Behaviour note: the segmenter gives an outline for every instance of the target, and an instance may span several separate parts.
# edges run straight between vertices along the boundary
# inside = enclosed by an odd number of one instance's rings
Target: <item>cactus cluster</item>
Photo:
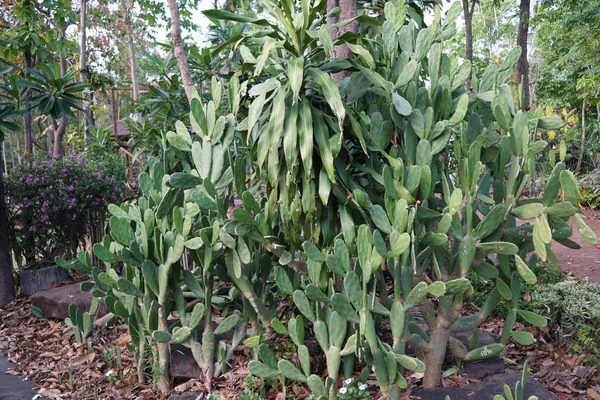
[[[143,195],[132,204],[111,207],[110,236],[94,247],[94,254],[106,264],[105,272],[89,266],[94,282],[92,295],[103,298],[108,309],[128,323],[133,341],[139,346],[140,368],[146,343],[156,350],[159,388],[168,391],[170,345],[188,346],[202,370],[208,390],[242,340],[254,350],[249,372],[264,379],[305,383],[318,399],[336,399],[341,378],[353,377],[355,364],[363,366],[359,380],[363,383],[372,372],[385,398],[396,399],[407,385],[405,370],[424,372],[424,387],[438,386],[447,347],[458,362],[482,359],[500,353],[511,338],[524,345],[534,342],[531,333],[512,331],[517,316],[535,326],[545,326],[545,318],[518,308],[522,282],[535,283],[534,265],[555,259],[550,246],[552,240],[573,247],[571,216],[589,244],[597,239],[577,213],[578,185],[563,163],[557,164],[541,199],[522,199],[537,156],[547,143],[530,141],[538,129],[557,129],[565,124],[559,117],[541,117],[518,108],[518,88],[505,85],[521,52],[517,47],[500,66],[491,64],[480,78],[473,75],[471,92],[464,89],[472,67],[443,52],[444,41],[454,35],[461,5],[454,4],[443,19],[439,7],[429,28],[416,19],[413,7],[397,0],[386,2],[383,16],[358,16],[362,36],[343,35],[334,45],[347,44],[356,56],[343,62],[328,60],[334,43],[325,22],[325,0],[264,4],[277,21],[243,19],[258,27],[233,44],[244,59],[225,87],[214,78],[209,102],[194,94],[188,127],[181,121],[165,136],[181,161],[172,172],[157,158],[150,158],[149,171],[138,178]],[[502,299],[511,305],[499,343],[479,347],[477,330]],[[471,270],[496,283],[479,313],[463,317],[463,305],[474,290],[467,276]],[[289,337],[299,362],[280,358],[264,339],[265,331]],[[279,296],[289,297],[294,307],[285,317],[275,312]],[[261,42],[264,51],[257,58],[248,53],[245,42]],[[223,11],[208,11],[210,18],[239,20],[239,16]],[[452,336],[454,332],[472,332],[468,348]],[[338,88],[329,74],[343,71],[349,75]],[[227,316],[214,328],[216,309],[227,310]],[[231,341],[217,341],[214,336],[234,330]],[[307,347],[306,335],[315,335],[316,349]],[[326,372],[316,368],[315,358],[325,360]],[[408,345],[415,351],[414,357],[406,354]]]

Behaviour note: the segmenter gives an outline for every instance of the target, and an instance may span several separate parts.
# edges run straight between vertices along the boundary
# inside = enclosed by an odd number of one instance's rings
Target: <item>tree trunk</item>
[[[80,41],[79,45],[80,55],[80,80],[86,84],[89,80],[89,72],[87,64],[87,0],[81,0],[80,19]],[[90,99],[86,98],[89,96],[84,94],[82,107],[84,116],[83,123],[84,121],[84,142],[86,149],[91,141],[91,129],[92,125],[90,107]]]
[[[521,108],[526,109],[530,104],[529,79],[529,67],[527,55],[528,51],[528,31],[530,15],[530,0],[521,0],[520,5],[520,19],[517,37],[517,43],[521,48],[522,52],[517,64],[517,84],[522,84],[523,92],[523,104],[521,104]]]
[[[185,46],[181,34],[180,15],[177,0],[167,0],[171,18],[171,33],[175,56],[181,73],[182,83],[189,102],[191,103],[192,97],[192,87],[191,76],[185,50]]]
[[[25,143],[24,158],[28,158],[33,152],[33,139],[32,118],[31,113],[27,112],[23,117],[23,127],[24,131]],[[32,68],[34,64],[30,46],[27,46],[25,49],[24,56],[25,64],[27,68]],[[31,89],[27,88],[24,93],[23,100],[23,109],[30,109]],[[24,78],[26,79],[29,74],[26,69],[24,72]]]
[[[336,6],[340,6],[342,10],[339,16],[339,21],[344,21],[353,18],[357,16],[357,0],[338,0],[336,5],[333,0],[328,0],[327,6],[328,11]],[[358,33],[359,24],[357,20],[353,22],[342,27],[336,29],[331,33],[333,41],[347,32]],[[338,46],[335,46],[331,57],[332,59],[341,58],[347,59],[351,57],[352,53],[346,43]],[[347,71],[342,71],[332,75],[338,87],[344,79],[351,74]],[[333,18],[330,18],[326,21],[332,30]]]
[[[465,50],[465,57],[472,65],[473,61],[473,46],[472,23],[472,19],[474,11],[476,0],[471,0],[470,6],[468,0],[462,0],[463,11],[464,15],[465,25],[465,33],[466,37]],[[469,90],[471,89],[471,72],[466,82],[466,89]]]
[[[7,212],[3,187],[3,163],[0,159],[0,307],[4,307],[15,298],[15,292],[9,242],[7,218]],[[1,151],[0,153],[0,158],[3,158]]]
[[[585,112],[587,104],[585,99],[583,101],[582,108],[582,112],[581,135],[581,146],[580,153],[576,166],[575,172],[581,172],[583,160],[585,153],[585,149],[586,145],[585,142],[586,138],[585,129]]]
[[[68,116],[63,116],[60,121],[58,127],[54,133],[54,142],[53,149],[52,153],[54,158],[62,158],[64,155],[64,137],[68,123]]]
[[[130,56],[130,70],[132,85],[132,97],[135,102],[139,101],[139,89],[137,73],[137,66],[135,50],[131,23],[125,0],[120,0],[120,4],[122,17],[124,21],[128,43]]]
[[[54,141],[52,153],[54,158],[62,158],[64,154],[64,150],[63,141],[66,131],[68,123],[68,118],[66,115],[62,117],[60,122],[54,132]],[[60,52],[59,57],[61,72],[62,76],[66,76],[67,72],[66,58],[62,52]],[[61,37],[64,38],[66,33],[63,30]]]

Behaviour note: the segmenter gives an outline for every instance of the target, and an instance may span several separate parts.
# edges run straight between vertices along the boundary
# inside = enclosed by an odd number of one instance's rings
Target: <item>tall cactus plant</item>
[[[537,129],[554,129],[564,124],[561,120],[514,109],[513,88],[505,84],[521,51],[517,48],[498,66],[492,63],[480,78],[475,77],[468,92],[464,86],[472,68],[444,51],[444,41],[454,36],[461,5],[453,4],[443,21],[438,7],[431,26],[407,21],[411,7],[400,1],[386,1],[383,15],[359,15],[359,35],[344,35],[334,43],[325,24],[324,1],[264,2],[278,24],[262,19],[244,21],[257,25],[261,35],[248,34],[234,43],[242,51],[247,40],[263,43],[263,51],[258,58],[244,57],[241,70],[253,77],[241,84],[249,104],[247,115],[237,126],[244,134],[241,142],[251,149],[247,160],[255,169],[253,184],[265,188],[263,204],[271,221],[273,239],[265,245],[282,266],[274,271],[278,288],[292,296],[300,314],[310,323],[329,367],[324,387],[300,359],[302,372],[285,363],[278,371],[289,379],[306,380],[316,394],[334,398],[341,365],[350,365],[356,356],[373,370],[383,391],[393,399],[403,385],[402,368],[423,370],[423,364],[403,354],[408,342],[423,356],[425,369],[424,386],[438,386],[447,345],[457,359],[474,360],[499,353],[510,338],[526,344],[533,340],[530,334],[511,331],[517,315],[538,327],[546,322],[538,316],[516,308],[522,281],[535,282],[532,267],[552,256],[549,244],[553,238],[570,245],[568,218],[577,213],[576,205],[556,199],[560,187],[569,199],[575,199],[577,186],[560,163],[549,183],[544,199],[524,200],[520,195],[529,181],[535,156],[547,145],[543,142],[530,143]],[[503,297],[513,305],[505,324],[501,342],[468,351],[451,333],[476,330]],[[465,318],[461,314],[463,303],[474,291],[467,277],[471,270],[497,282],[479,313]],[[347,43],[356,57],[330,62],[328,56],[333,44]],[[390,321],[392,343],[383,343],[374,329],[377,318]],[[250,370],[260,376],[274,374],[277,368],[255,363]],[[352,73],[338,89],[329,74],[342,70]],[[210,10],[209,17],[239,20],[234,14]],[[578,224],[591,243],[597,240],[576,215]],[[390,274],[393,280],[392,297],[388,296],[384,278]],[[426,325],[417,324],[411,310],[418,307]],[[289,279],[298,273],[302,279]]]

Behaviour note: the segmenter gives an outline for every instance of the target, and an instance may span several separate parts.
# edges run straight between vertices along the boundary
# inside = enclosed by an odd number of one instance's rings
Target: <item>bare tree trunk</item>
[[[171,18],[171,33],[175,56],[181,73],[182,83],[189,102],[191,103],[192,97],[192,84],[190,71],[185,51],[185,44],[183,41],[181,34],[180,15],[177,0],[167,0]]]
[[[517,84],[522,84],[523,90],[523,104],[521,104],[521,108],[525,109],[530,106],[529,77],[529,67],[527,55],[528,51],[528,31],[530,15],[530,0],[521,0],[520,5],[520,19],[517,38],[517,43],[521,48],[522,52],[517,64]]]
[[[123,20],[124,20],[129,49],[130,57],[130,70],[132,85],[132,97],[135,102],[139,101],[139,87],[137,73],[137,66],[133,36],[132,31],[132,27],[127,8],[125,0],[120,0],[121,12]]]
[[[66,115],[62,117],[58,126],[54,131],[54,140],[52,152],[54,158],[62,158],[64,154],[64,150],[63,141],[66,131],[68,123],[68,118]],[[61,75],[63,76],[67,74],[67,68],[66,59],[63,52],[59,52],[59,60],[61,71]],[[65,38],[65,32],[64,29],[59,38]],[[55,127],[55,123],[52,125]]]
[[[339,5],[342,10],[339,16],[340,21],[348,20],[357,16],[357,0],[338,0],[337,5]],[[358,33],[359,24],[357,20],[342,27],[337,28],[331,35],[334,40],[347,32]],[[332,55],[331,59],[342,58],[347,59],[351,57],[352,53],[347,44],[341,44],[343,45],[335,46]],[[338,86],[339,86],[343,80],[350,75],[348,71],[342,71],[332,75]],[[328,0],[327,5],[327,10],[331,5],[334,9],[334,1]],[[332,17],[326,23],[331,24]],[[333,27],[329,25],[331,29]]]
[[[582,167],[583,160],[585,153],[585,148],[586,146],[585,141],[586,137],[585,130],[585,112],[587,104],[585,99],[583,100],[582,109],[581,138],[580,153],[576,166],[575,172],[580,172]]]
[[[13,300],[15,296],[15,292],[11,259],[9,242],[7,218],[7,212],[3,184],[3,164],[1,159],[0,162],[0,307],[3,307]],[[0,153],[0,158],[3,158],[1,151]]]
[[[80,55],[80,80],[86,84],[89,80],[90,73],[87,64],[87,0],[81,0],[80,19],[80,41],[79,45]],[[87,149],[91,139],[91,130],[92,124],[90,108],[90,99],[87,99],[88,95],[84,95],[83,105],[84,123],[84,144]]]
[[[24,158],[28,158],[33,152],[33,140],[32,117],[31,113],[25,113],[23,119],[23,125],[25,141],[25,145]],[[24,54],[25,64],[27,68],[33,68],[33,59],[30,46],[26,46]],[[26,109],[30,109],[31,89],[27,88],[24,93],[23,100],[23,107]],[[29,74],[25,69],[24,76],[26,79]]]
[[[466,37],[465,50],[465,55],[466,59],[472,64],[473,60],[473,44],[472,23],[472,19],[476,2],[476,0],[471,0],[470,6],[468,0],[462,0],[463,11],[464,15],[465,25],[465,33]],[[466,82],[466,87],[469,91],[471,87],[471,73]]]

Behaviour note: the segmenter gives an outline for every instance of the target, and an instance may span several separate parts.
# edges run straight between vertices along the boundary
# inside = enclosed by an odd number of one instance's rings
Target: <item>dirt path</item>
[[[582,248],[578,250],[568,248],[556,242],[552,242],[552,249],[555,253],[560,261],[562,270],[567,273],[572,272],[582,278],[593,282],[600,283],[600,249],[585,243],[573,220],[572,224],[573,228],[573,236],[570,238],[580,244]],[[581,215],[586,224],[600,237],[600,211],[585,209]]]

